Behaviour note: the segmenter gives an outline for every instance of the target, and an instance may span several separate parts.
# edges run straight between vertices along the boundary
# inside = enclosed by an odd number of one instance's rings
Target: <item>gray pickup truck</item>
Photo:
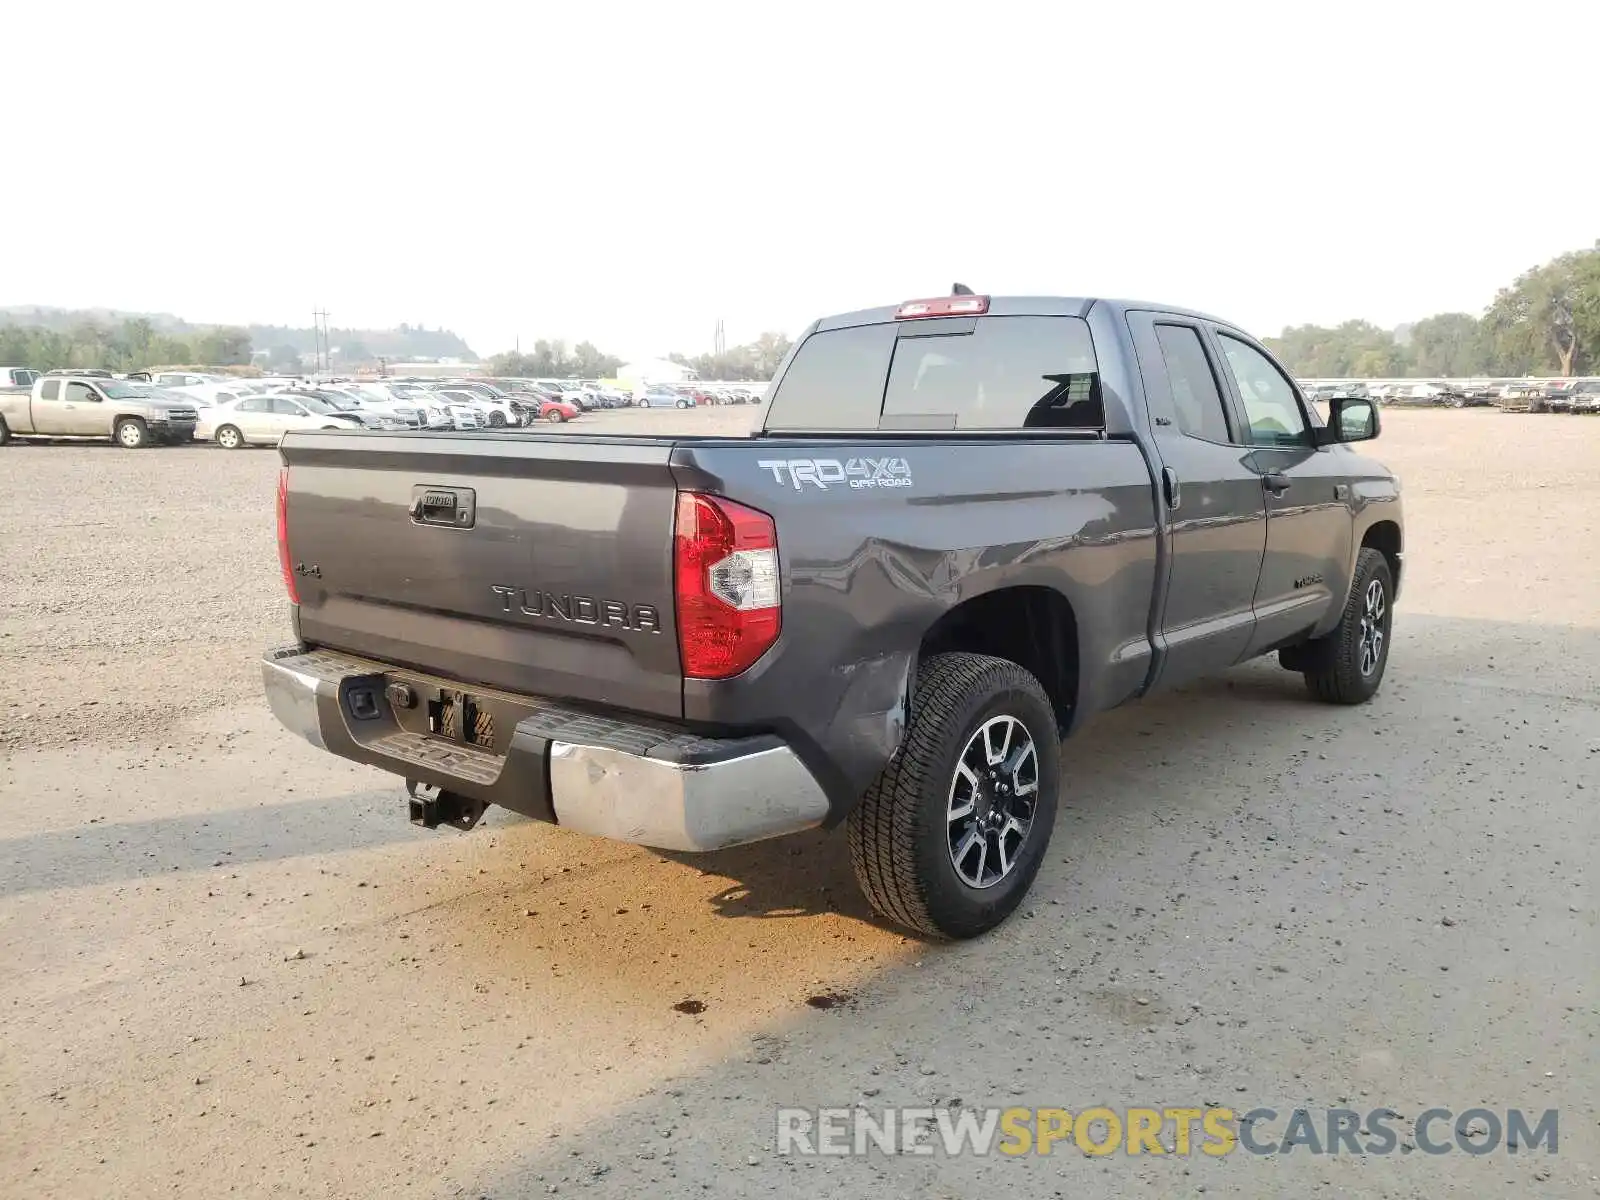
[[[48,374],[35,379],[27,393],[0,393],[0,446],[17,437],[84,438],[110,439],[128,449],[142,448],[157,442],[178,443],[192,441],[199,411],[190,400],[160,396],[148,386],[97,375]]]
[[[1368,398],[1334,397],[1326,424],[1259,342],[1221,320],[1170,307],[1089,299],[984,297],[959,288],[949,296],[821,319],[802,335],[776,377],[762,432],[746,437],[288,433],[283,441],[277,530],[297,641],[264,658],[265,692],[281,722],[319,747],[407,778],[413,821],[470,828],[490,803],[598,836],[693,852],[844,822],[858,880],[879,914],[928,936],[972,937],[1000,923],[1030,887],[1050,838],[1061,791],[1062,742],[1099,712],[1273,651],[1322,700],[1350,705],[1372,697],[1384,675],[1402,560],[1400,487],[1390,471],[1347,445],[1377,436],[1380,416]]]

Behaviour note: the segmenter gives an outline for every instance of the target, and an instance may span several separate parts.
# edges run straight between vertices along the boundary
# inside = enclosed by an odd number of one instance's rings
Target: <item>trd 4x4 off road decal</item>
[[[892,488],[910,488],[913,484],[909,461],[900,457],[874,458],[856,457],[847,460],[825,459],[758,460],[758,467],[771,471],[775,483],[792,485],[796,490],[804,490],[805,483],[827,491],[832,484],[847,483],[853,489]]]

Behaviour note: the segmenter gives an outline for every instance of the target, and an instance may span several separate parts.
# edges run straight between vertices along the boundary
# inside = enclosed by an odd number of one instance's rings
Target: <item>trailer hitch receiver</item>
[[[473,828],[479,821],[488,807],[488,803],[409,779],[407,785],[410,822],[432,831],[442,824],[466,831]]]

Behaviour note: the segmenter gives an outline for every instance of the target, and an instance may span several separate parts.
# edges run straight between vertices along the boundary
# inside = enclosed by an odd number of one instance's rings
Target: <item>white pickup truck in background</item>
[[[109,439],[128,449],[142,448],[157,442],[177,443],[192,441],[198,413],[194,403],[161,395],[147,385],[91,375],[48,375],[35,378],[27,392],[0,392],[0,446],[17,437],[84,438]]]

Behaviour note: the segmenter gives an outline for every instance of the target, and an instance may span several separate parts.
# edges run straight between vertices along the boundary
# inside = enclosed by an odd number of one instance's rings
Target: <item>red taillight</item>
[[[726,679],[747,670],[776,642],[781,626],[781,598],[775,524],[769,515],[719,497],[693,493],[678,494],[674,539],[676,582],[677,626],[684,676],[708,679]]]
[[[905,302],[896,310],[895,320],[985,314],[989,306],[989,296],[957,295],[946,297]]]
[[[287,532],[287,502],[289,470],[284,466],[280,471],[277,490],[276,511],[277,538],[282,576],[291,603],[296,605],[300,603],[294,574],[291,565]]]

